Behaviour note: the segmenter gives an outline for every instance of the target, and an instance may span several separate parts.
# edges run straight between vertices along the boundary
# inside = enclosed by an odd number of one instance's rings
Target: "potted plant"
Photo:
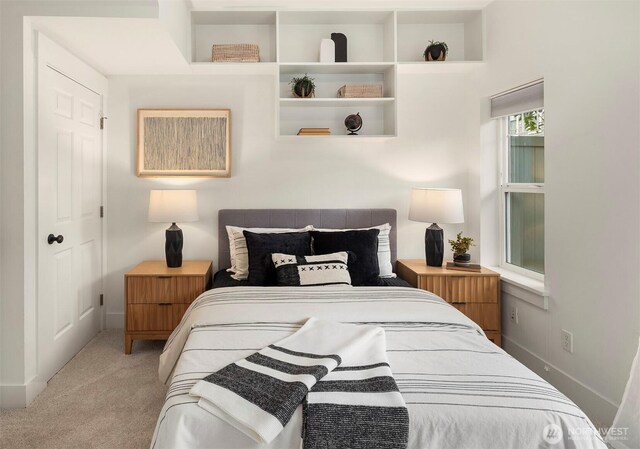
[[[469,237],[463,237],[462,232],[458,232],[456,240],[448,240],[454,255],[454,262],[461,262],[466,263],[470,261],[470,256],[467,252],[471,246],[475,246],[473,243],[473,238]]]
[[[309,77],[306,73],[303,77],[295,77],[290,81],[291,89],[293,95],[298,98],[304,98],[313,97],[315,94],[315,86],[314,79]]]
[[[430,40],[428,45],[423,54],[425,61],[445,61],[446,57],[448,53],[448,45],[444,42]]]

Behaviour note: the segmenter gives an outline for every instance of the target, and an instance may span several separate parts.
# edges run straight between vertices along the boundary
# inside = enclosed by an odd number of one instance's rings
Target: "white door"
[[[101,316],[100,307],[102,248],[102,236],[100,212],[102,193],[102,138],[100,126],[103,97],[47,65],[40,63],[38,86],[38,230],[38,369],[41,380],[47,381],[61,369],[100,329]]]

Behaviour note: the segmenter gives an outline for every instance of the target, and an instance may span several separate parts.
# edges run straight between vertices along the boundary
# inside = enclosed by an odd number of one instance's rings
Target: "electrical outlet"
[[[519,324],[519,321],[518,310],[516,306],[512,306],[510,312],[510,321],[515,324]]]
[[[562,348],[566,351],[570,353],[573,353],[573,334],[563,329],[561,331],[561,342]]]

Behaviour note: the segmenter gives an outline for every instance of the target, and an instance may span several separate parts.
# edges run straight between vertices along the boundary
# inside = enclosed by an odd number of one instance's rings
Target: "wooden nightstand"
[[[415,287],[432,292],[444,299],[478,324],[485,332],[488,338],[497,345],[501,346],[500,284],[500,275],[483,267],[480,273],[448,270],[443,267],[433,267],[427,266],[424,260],[399,260],[397,264],[397,272],[400,277]]]
[[[169,269],[163,261],[144,261],[125,274],[125,328],[124,350],[126,354],[131,354],[133,340],[140,339],[154,340],[159,339],[167,339],[173,330],[179,323],[184,313],[192,302],[202,293],[211,287],[212,273],[212,261],[184,261],[182,267]]]

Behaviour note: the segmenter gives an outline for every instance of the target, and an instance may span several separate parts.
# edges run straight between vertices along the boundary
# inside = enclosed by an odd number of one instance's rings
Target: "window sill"
[[[548,310],[548,292],[545,287],[544,282],[539,280],[533,279],[523,275],[501,267],[488,267],[492,270],[500,274],[502,283],[501,289],[506,293],[511,295],[540,308],[544,310]]]

